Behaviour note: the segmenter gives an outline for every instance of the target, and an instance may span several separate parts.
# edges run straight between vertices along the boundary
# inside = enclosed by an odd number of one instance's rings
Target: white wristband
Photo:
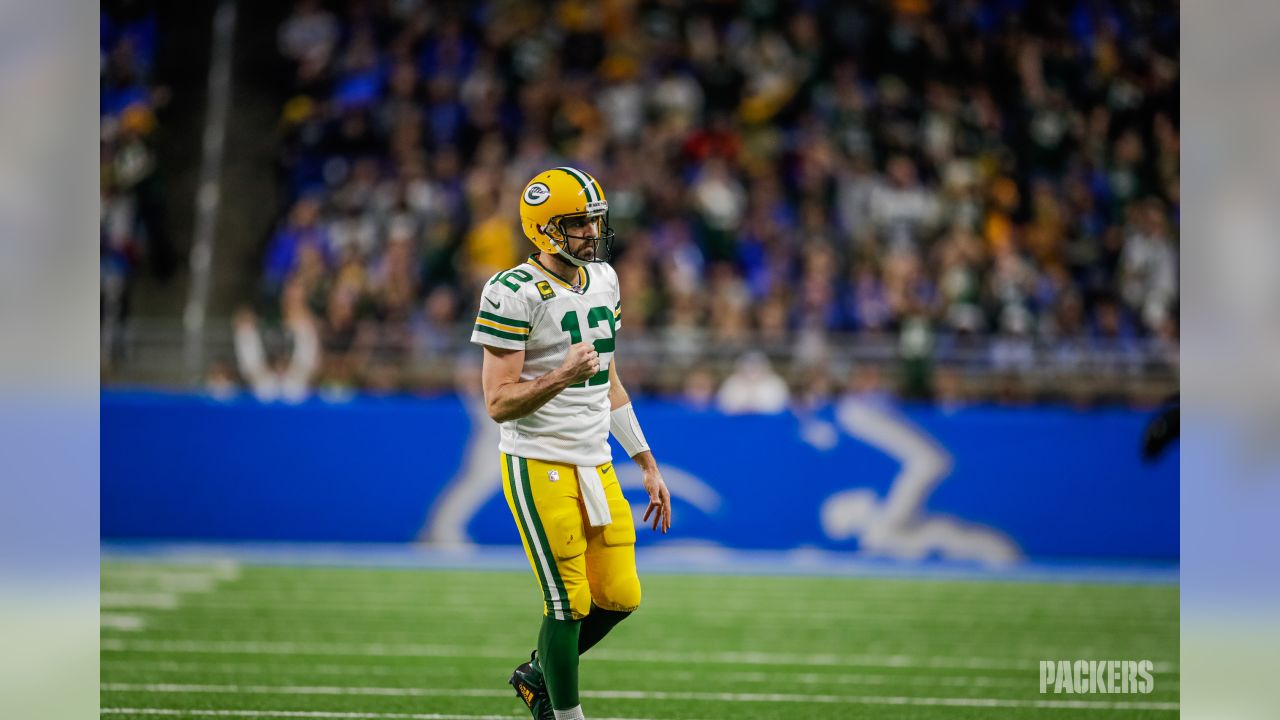
[[[629,402],[623,406],[611,412],[611,431],[629,457],[633,457],[638,454],[650,449],[636,417],[632,404]]]

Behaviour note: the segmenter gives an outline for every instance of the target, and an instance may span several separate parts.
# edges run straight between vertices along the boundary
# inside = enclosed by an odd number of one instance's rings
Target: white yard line
[[[104,590],[136,590],[141,589],[177,592],[199,592],[204,593],[213,590],[219,581],[216,576],[204,574],[181,574],[179,575],[161,575],[118,577],[102,576],[102,586]]]
[[[203,571],[181,571],[148,567],[132,567],[117,571],[103,570],[99,603],[100,609],[134,609],[173,610],[181,604],[185,596],[212,593],[220,582],[235,579],[238,575],[238,567],[232,564],[223,564],[210,567]],[[126,621],[118,623],[112,622],[109,614],[104,613],[101,625],[104,629],[135,630]]]
[[[842,655],[830,653],[797,654],[758,652],[672,652],[602,649],[593,650],[592,660],[619,662],[680,663],[712,663],[754,665],[855,666],[946,669],[1033,670],[1038,668],[1039,658],[1018,659],[966,657],[892,655]],[[425,644],[335,643],[314,642],[141,640],[107,637],[101,641],[101,649],[107,651],[265,655],[345,655],[356,656],[518,658],[527,653],[525,649],[497,648]],[[1160,673],[1177,671],[1176,663],[1157,662],[1153,670]]]
[[[120,592],[106,591],[101,593],[99,602],[100,608],[133,608],[172,609],[178,607],[178,594],[167,592]]]
[[[207,677],[211,674],[260,676],[265,673],[301,677],[314,676],[369,677],[420,677],[427,669],[417,662],[397,665],[361,664],[301,664],[294,666],[273,664],[233,663],[210,663],[116,659],[102,659],[101,666],[107,670],[122,670],[138,672],[189,674]],[[836,673],[798,673],[772,671],[768,672],[733,671],[725,672],[700,672],[697,677],[701,681],[714,679],[726,682],[823,685],[898,685],[921,686],[999,687],[1019,688],[1027,686],[1027,679],[985,674],[945,675],[871,674],[842,672]],[[651,678],[682,680],[689,678],[688,672],[667,671],[648,674]],[[429,671],[431,676],[458,675],[462,672],[455,666],[432,666]],[[1162,689],[1175,685],[1177,681],[1168,680],[1161,683]]]
[[[325,676],[358,677],[362,676],[397,677],[407,676],[418,677],[428,670],[432,677],[462,675],[462,669],[454,665],[429,665],[419,663],[391,664],[338,664],[332,663],[287,665],[275,664],[188,662],[101,658],[100,665],[103,669],[136,672],[188,674],[206,676],[211,674],[230,675],[254,675],[260,677],[268,673],[298,676]]]
[[[693,623],[711,633],[727,633],[736,638],[744,627],[790,636],[807,633],[827,635],[835,631],[855,632],[871,640],[926,635],[944,642],[951,636],[957,644],[969,646],[973,635],[986,633],[998,638],[1028,639],[1038,652],[1052,641],[1071,649],[1086,645],[1110,646],[1113,639],[1123,641],[1125,647],[1136,646],[1178,648],[1178,624],[1150,626],[1116,620],[1110,625],[989,619],[981,620],[952,616],[952,620],[912,621],[906,617],[855,616],[842,619],[767,614],[712,617],[708,615],[644,613],[643,618],[661,624],[680,622]],[[327,640],[377,640],[382,633],[398,639],[411,639],[416,632],[429,641],[438,638],[435,628],[472,629],[467,635],[481,635],[497,626],[521,623],[529,616],[529,608],[520,613],[449,613],[390,612],[384,609],[351,607],[347,612],[308,612],[299,609],[272,611],[247,608],[231,612],[210,607],[198,600],[184,598],[183,605],[194,612],[175,619],[174,631],[198,636],[211,627],[231,628],[247,626],[268,627],[274,632],[287,633],[290,639],[308,639],[318,634]],[[1126,626],[1128,635],[1113,637],[1113,626]],[[532,604],[533,612],[540,612],[540,605]]]
[[[831,601],[809,601],[805,606],[820,611],[838,611],[851,607],[874,609],[912,607],[938,607],[972,609],[995,613],[1005,610],[1046,610],[1086,617],[1097,611],[1126,610],[1126,606],[1120,602],[1099,602],[1096,598],[1084,597],[1076,601],[1048,598],[1044,595],[1021,597],[1014,596],[969,598],[946,595],[869,594],[860,592],[844,596],[834,596]],[[257,589],[252,585],[239,587],[235,593],[236,597],[274,603],[320,604],[336,601],[380,604],[402,600],[406,603],[429,601],[434,605],[474,606],[520,608],[527,604],[521,599],[505,602],[473,595],[443,595],[431,591],[439,589],[422,583],[414,586],[380,588],[378,593],[354,590],[349,586],[321,587],[310,585],[288,588],[273,586]],[[794,587],[790,594],[761,591],[759,595],[751,595],[751,602],[740,602],[690,591],[686,596],[691,605],[704,604],[718,608],[747,611],[760,609],[760,602],[794,600]],[[529,589],[533,592],[533,578],[529,578]]]
[[[207,676],[211,674],[230,675],[259,675],[270,673],[299,677],[315,676],[368,677],[420,677],[426,670],[425,666],[411,663],[401,664],[302,664],[291,666],[276,664],[185,662],[103,658],[100,665],[106,670],[115,670],[161,672]],[[697,677],[702,681],[715,679],[727,682],[820,685],[864,685],[1026,688],[1026,678],[984,674],[980,671],[961,675],[927,674],[923,675],[850,673],[846,672],[808,673],[781,672],[772,670],[768,672],[742,671],[700,672]],[[429,668],[431,676],[456,676],[462,674],[457,666],[436,665]],[[684,671],[648,673],[650,678],[684,680],[690,676]],[[1159,683],[1162,690],[1179,688],[1180,681],[1161,677]]]
[[[722,585],[726,582],[739,589],[750,587],[753,593],[779,600],[794,599],[795,587],[816,584],[825,592],[844,589],[847,593],[827,594],[831,599],[886,601],[901,600],[917,603],[957,601],[970,604],[1011,603],[1032,599],[1066,605],[1097,603],[1099,591],[1109,600],[1123,600],[1129,587],[1103,582],[1078,584],[964,581],[922,579],[905,581],[878,577],[802,577],[764,574],[763,578],[784,581],[775,586],[758,587],[745,576],[717,576],[717,583],[708,582],[706,573],[646,573],[642,567],[642,575],[658,576],[660,584],[679,584],[697,599],[733,602],[732,598],[725,598]],[[491,588],[509,587],[514,579],[530,574],[527,564],[496,574],[487,570],[434,568],[406,569],[353,568],[339,569],[305,566],[252,566],[228,561],[220,565],[208,564],[209,568],[237,567],[251,573],[246,590],[279,593],[327,594],[338,591],[350,595],[368,594],[369,586],[357,581],[367,577],[371,585],[390,593],[416,594],[429,590],[439,595],[442,588],[425,579],[437,576],[466,575],[467,579]],[[104,564],[103,573],[142,572],[142,568],[155,567],[168,572],[199,571],[205,565],[151,566],[144,562]],[[1142,585],[1134,589],[1163,596],[1166,584]],[[518,547],[512,549],[513,557],[525,561]],[[1000,590],[993,598],[991,590]]]
[[[793,623],[799,617],[830,623],[846,624],[895,622],[914,623],[922,616],[945,610],[947,616],[1013,623],[1031,623],[1069,631],[1079,628],[1082,633],[1105,619],[1142,627],[1156,633],[1178,625],[1176,608],[1167,613],[1138,612],[1113,604],[1057,602],[1045,603],[1036,599],[970,602],[942,596],[933,601],[920,602],[920,598],[896,597],[871,598],[864,596],[842,598],[836,603],[809,603],[800,617],[793,610],[775,611],[768,608],[786,603],[774,603],[762,596],[749,604],[728,602],[723,599],[702,601],[689,597],[679,606],[664,607],[651,604],[647,612],[655,615],[677,613],[683,617],[693,615],[711,620],[748,616],[754,619],[784,618]],[[212,594],[198,602],[203,610],[269,610],[279,606],[298,613],[353,612],[429,617],[446,614],[455,619],[490,619],[495,612],[520,612],[541,599],[531,586],[527,595],[511,594],[510,602],[475,593],[464,596],[442,596],[411,588],[402,593],[387,588],[376,594],[337,589],[294,592],[258,591],[242,586]]]
[[[170,611],[178,608],[185,595],[212,592],[220,581],[235,578],[239,572],[236,566],[222,565],[213,566],[202,572],[180,571],[148,567],[130,568],[125,572],[104,571],[99,596],[100,619],[99,628],[103,633],[118,632],[131,633],[146,629],[148,618],[144,611]]]
[[[170,566],[141,563],[117,564],[105,564],[100,571],[103,580],[135,580],[189,578],[212,578],[220,580],[231,580],[239,578],[241,566],[237,563],[229,561],[197,566]]]
[[[141,589],[180,592],[209,592],[217,587],[220,582],[237,580],[239,576],[239,566],[233,563],[224,563],[196,570],[138,566],[103,568],[100,576],[103,589],[136,591]]]
[[[436,720],[513,720],[511,715],[472,715],[421,713],[375,713],[353,712],[255,710],[185,710],[150,708],[105,708],[101,710],[101,715],[139,715],[191,717],[290,718],[359,719]]]
[[[869,685],[878,686],[1027,688],[1026,678],[983,674],[979,671],[973,674],[955,675],[927,674],[923,675],[847,673],[814,673],[732,671],[728,672],[700,672],[697,676],[700,682],[716,680],[725,682],[818,685]],[[290,666],[244,663],[207,663],[118,659],[103,659],[100,665],[107,670],[127,670],[199,675],[205,678],[211,675],[262,675],[266,673],[297,677],[325,676],[356,677],[420,677],[426,670],[421,664],[382,665],[376,664],[310,664]],[[461,670],[455,666],[433,666],[429,670],[432,677],[461,675]],[[654,679],[688,680],[690,673],[667,671],[647,674]],[[1161,690],[1179,689],[1180,681],[1161,677],[1159,683]]]
[[[1179,706],[1177,702],[1143,701],[1082,700],[922,697],[818,694],[621,691],[581,691],[583,698],[607,699],[765,703],[843,704],[1007,708],[1106,710],[1154,710],[1177,711]],[[497,689],[399,688],[310,686],[203,685],[109,683],[101,685],[104,691],[155,693],[186,693],[296,695],[317,696],[327,695],[413,697],[509,697],[511,692]]]
[[[145,619],[141,616],[125,614],[104,612],[100,614],[100,628],[124,631],[137,631],[143,629],[146,624]]]
[[[682,653],[598,649],[590,657],[607,662],[645,662],[656,665],[682,665],[686,659],[723,665],[831,667],[880,667],[888,669],[964,670],[957,678],[1007,678],[1007,673],[1037,673],[1041,657],[1113,657],[1117,652],[1078,650],[1055,653],[1030,653],[1025,660],[985,659],[961,656],[916,656],[892,652],[869,652],[851,656],[839,656],[816,653],[809,655],[729,652],[713,653]],[[296,642],[282,643],[253,642],[251,647],[242,647],[244,642],[136,641],[132,638],[111,637],[100,639],[102,650],[111,652],[188,653],[192,655],[351,656],[391,659],[450,659],[454,657],[475,657],[479,659],[520,659],[528,654],[497,647],[451,646],[384,646],[380,644],[355,648],[341,644]],[[771,679],[789,675],[795,683],[877,684],[872,675],[861,673],[849,675],[843,680],[835,673],[790,673],[770,669]],[[327,667],[350,667],[368,674],[389,674],[369,667],[385,667],[407,673],[410,665],[394,664],[323,665]],[[307,664],[292,669],[288,665],[266,664],[270,671],[290,670],[296,673],[343,674],[345,670],[316,670],[317,665]],[[1152,668],[1167,679],[1178,678],[1180,671],[1177,663],[1160,661]],[[157,665],[151,662],[106,656],[101,661],[104,666]],[[244,664],[225,664],[226,671],[235,671]],[[742,671],[741,682],[751,682],[748,671]],[[702,670],[698,676],[714,676],[716,671]],[[175,665],[171,671],[201,671],[193,667],[184,670]],[[189,664],[214,669],[217,665]],[[930,674],[923,677],[930,679],[946,676]],[[441,670],[433,666],[433,674]]]
[[[425,713],[392,713],[268,710],[226,709],[210,709],[200,710],[148,708],[102,708],[101,715],[140,715],[198,717],[279,718],[309,718],[343,720],[511,720],[517,716],[509,715],[451,714]],[[599,720],[651,720],[647,718],[602,718]]]
[[[398,603],[376,602],[298,602],[294,600],[245,600],[237,593],[220,593],[198,602],[199,609],[218,611],[272,611],[311,615],[323,613],[347,612],[406,617],[435,617],[445,615],[454,620],[491,622],[495,613],[526,611],[530,605],[537,606],[537,597],[523,605],[442,604],[428,598],[413,602]],[[786,610],[770,610],[765,607],[731,608],[708,606],[703,610],[673,607],[645,609],[649,615],[673,615],[710,622],[730,623],[748,616],[753,620],[793,625],[797,622],[849,625],[894,623],[919,624],[928,611],[904,612],[902,606],[885,606],[884,610],[852,604],[839,611],[824,611],[806,608],[804,614]],[[1078,634],[1096,633],[1101,623],[1123,620],[1128,627],[1140,627],[1156,634],[1177,628],[1177,618],[1121,617],[1105,614],[1082,614],[1076,609],[1069,613],[1058,614],[1041,606],[1001,610],[988,607],[970,611],[948,607],[948,617],[997,625],[1026,624]]]

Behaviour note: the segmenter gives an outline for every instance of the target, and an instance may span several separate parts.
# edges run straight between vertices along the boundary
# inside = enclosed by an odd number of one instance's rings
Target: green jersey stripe
[[[529,322],[508,318],[482,310],[479,310],[479,317],[497,322],[514,327],[532,328]]]
[[[484,325],[476,324],[473,330],[504,339],[527,342],[529,335],[510,333],[495,329]]]
[[[513,456],[503,453],[502,458],[506,470],[512,498],[517,511],[517,528],[533,556],[535,573],[544,595],[544,602],[549,612],[554,614],[555,610],[551,593],[552,585],[547,581],[545,556],[541,554],[541,548],[537,545],[526,512],[522,491],[522,486],[519,482]]]
[[[542,549],[549,561],[549,571],[550,577],[557,591],[562,604],[560,609],[565,617],[559,619],[572,619],[571,610],[565,586],[560,576],[556,562],[535,505],[530,512],[533,528]],[[525,496],[529,498],[532,506],[532,492],[528,472],[527,462],[526,458],[520,458],[519,466],[521,479]]]

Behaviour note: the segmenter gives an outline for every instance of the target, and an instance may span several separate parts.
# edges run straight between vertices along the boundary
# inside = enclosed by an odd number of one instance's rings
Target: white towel
[[[578,466],[577,471],[579,486],[584,505],[587,511],[588,519],[592,527],[601,527],[611,523],[612,519],[601,477],[596,467],[592,466]]]

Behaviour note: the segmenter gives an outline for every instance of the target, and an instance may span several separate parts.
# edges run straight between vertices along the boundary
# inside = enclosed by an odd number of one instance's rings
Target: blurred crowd
[[[100,273],[103,354],[110,353],[128,310],[129,284],[140,266],[146,263],[159,278],[167,278],[174,272],[176,261],[166,226],[164,199],[157,172],[157,156],[152,139],[157,128],[156,111],[167,100],[167,91],[155,85],[153,74],[156,62],[158,34],[154,3],[143,0],[103,0],[100,12]]]
[[[839,344],[886,337],[908,358],[973,345],[997,368],[1031,367],[1045,351],[1067,362],[1096,350],[1177,362],[1179,147],[1177,5],[1153,0],[887,0],[883,2],[681,2],[666,0],[426,2],[422,0],[298,0],[277,31],[283,68],[279,150],[281,216],[264,251],[258,312],[237,317],[237,338],[265,319],[284,338],[306,338],[310,380],[330,387],[395,386],[407,360],[453,356],[463,345],[481,283],[533,251],[518,228],[518,191],[537,171],[564,163],[584,168],[601,181],[609,200],[629,335],[655,338],[662,353],[700,375],[698,348],[790,348],[817,367]]]

